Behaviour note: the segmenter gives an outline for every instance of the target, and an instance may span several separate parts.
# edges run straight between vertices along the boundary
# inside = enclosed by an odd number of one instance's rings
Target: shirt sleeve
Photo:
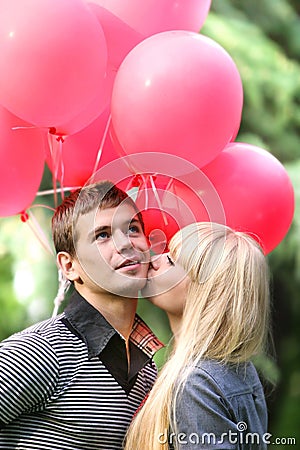
[[[2,342],[0,346],[0,427],[2,427],[15,419],[21,414],[37,410],[43,407],[47,402],[53,392],[54,392],[59,372],[59,363],[54,350],[46,339],[36,333],[31,333],[25,334],[19,333]]]
[[[177,441],[180,450],[210,449],[230,450],[240,448],[237,444],[237,434],[236,421],[234,417],[234,413],[231,408],[229,402],[227,402],[214,379],[207,373],[198,368],[189,376],[182,391],[177,398],[176,407],[176,415],[175,420],[177,428],[173,436]]]

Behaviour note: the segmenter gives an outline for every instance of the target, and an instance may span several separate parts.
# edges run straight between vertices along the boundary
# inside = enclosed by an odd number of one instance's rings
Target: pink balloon
[[[92,175],[94,170],[99,150],[110,115],[110,109],[109,108],[87,127],[79,132],[66,138],[63,143],[57,142],[55,136],[52,137],[51,145],[57,148],[56,157],[61,157],[62,164],[58,164],[57,179],[65,186],[71,187],[76,186],[83,186]],[[114,149],[110,136],[108,132],[105,140],[97,169],[112,161],[118,157]],[[50,150],[48,150],[46,160],[49,167],[53,173],[55,164],[51,155]],[[61,155],[57,154],[60,150],[56,147],[61,146]]]
[[[145,37],[164,31],[175,30],[179,29],[198,32],[202,26],[206,18],[210,8],[211,0],[118,0],[93,0],[93,2],[105,8],[141,34]]]
[[[264,149],[245,143],[238,142],[230,144],[209,164],[202,169],[203,173],[209,178],[219,195],[223,205],[226,217],[227,225],[235,229],[248,232],[260,242],[266,254],[272,251],[282,240],[288,231],[292,221],[294,212],[294,190],[290,179],[283,165],[271,154]]]
[[[13,113],[27,121],[42,127],[56,127],[71,120],[90,105],[96,97],[105,100],[105,88],[104,84],[107,59],[107,50],[103,30],[97,19],[86,4],[81,0],[1,0],[0,7],[0,102]]]
[[[106,76],[103,85],[104,89],[101,95],[97,94],[97,97],[84,109],[76,116],[64,123],[63,123],[56,127],[50,127],[53,129],[51,131],[57,136],[67,136],[75,134],[84,129],[88,127],[93,122],[110,106],[112,90],[114,81],[117,72],[110,67],[112,66],[108,66]]]
[[[99,21],[103,29],[107,45],[108,58],[108,62],[112,69],[116,71],[125,57],[129,52],[133,48],[144,39],[144,36],[136,31],[125,23],[120,18],[113,14],[108,10],[100,6],[95,3],[91,2],[89,6]]]
[[[43,141],[41,131],[36,128],[30,128],[31,125],[23,121],[9,112],[0,105],[0,217],[10,216],[21,212],[30,206],[35,197],[41,181],[43,172],[45,159]]]
[[[112,96],[112,123],[117,137],[126,154],[151,151],[168,153],[182,157],[200,167],[213,160],[230,140],[238,128],[241,118],[243,99],[243,89],[238,69],[229,54],[218,44],[205,36],[186,31],[171,31],[155,35],[138,44],[126,57],[120,67],[115,80]]]

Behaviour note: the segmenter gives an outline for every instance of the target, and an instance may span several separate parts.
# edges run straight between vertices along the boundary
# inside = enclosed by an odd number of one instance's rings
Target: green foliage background
[[[212,0],[212,6],[206,22],[201,32],[221,44],[233,58],[240,72],[244,89],[244,105],[242,123],[237,140],[254,144],[271,151],[285,166],[295,187],[296,207],[294,220],[286,239],[268,256],[272,272],[273,300],[273,331],[277,357],[275,362],[269,359],[258,360],[256,364],[268,379],[276,383],[275,389],[268,394],[270,430],[274,437],[295,437],[300,447],[299,423],[300,419],[300,351],[299,340],[300,318],[300,128],[300,2],[296,0]],[[30,229],[17,218],[0,218],[0,340],[34,322],[50,317],[57,288],[57,275],[54,257],[44,250]],[[141,298],[139,309],[140,313],[163,341],[167,343],[171,335],[165,315]],[[37,206],[32,211],[49,241],[51,212]],[[40,189],[51,188],[51,177],[47,169]],[[46,204],[53,203],[53,198],[41,197],[36,203]],[[163,364],[164,352],[157,357],[158,365]],[[280,448],[286,445],[276,445]]]

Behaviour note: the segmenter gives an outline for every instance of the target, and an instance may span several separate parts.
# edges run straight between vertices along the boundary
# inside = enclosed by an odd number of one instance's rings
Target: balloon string
[[[54,307],[52,315],[52,318],[56,317],[58,313],[60,307],[65,298],[65,294],[69,288],[71,284],[71,282],[66,278],[64,276],[61,270],[62,269],[58,269],[58,289],[57,294],[54,300]]]
[[[139,172],[138,168],[133,166],[130,160],[129,155],[126,154],[123,148],[119,142],[118,141],[118,145],[115,143],[116,139],[112,134],[110,131],[110,137],[116,151],[122,159],[125,164],[130,172],[133,174],[139,174]]]
[[[37,192],[36,196],[40,196],[53,195],[54,193],[54,189],[49,189],[51,190],[46,190]],[[72,187],[64,187],[60,190],[63,190],[65,192],[69,191],[70,192],[81,188],[83,186],[74,186]],[[54,208],[50,208],[54,211],[56,210]],[[39,206],[43,206],[47,207],[45,205],[41,205]],[[34,204],[33,206],[35,206]]]
[[[30,207],[31,209],[37,207],[39,207],[51,210],[51,211],[55,212],[55,208],[53,208],[47,205],[41,204],[32,204]]]
[[[60,192],[62,200],[64,200],[64,181],[65,169],[64,162],[62,156],[63,148],[62,146],[64,141],[62,137],[58,137],[60,138],[57,138],[59,148],[60,162],[61,173],[60,188]]]
[[[64,189],[63,184],[65,170],[62,155],[62,145],[65,139],[64,135],[56,134],[56,127],[45,128],[47,127],[39,127],[39,128],[44,129],[48,129],[48,140],[53,167],[52,180],[53,188],[54,188],[51,192],[54,196],[54,202],[57,207],[57,188],[56,183],[58,175],[59,167],[61,172],[60,191],[62,199],[64,199],[64,191],[70,189]],[[33,129],[38,128],[38,127],[34,126],[18,126],[12,127],[12,130],[16,130]],[[54,140],[54,139],[58,142],[58,149],[53,147],[57,145]],[[38,192],[37,195],[41,195]]]
[[[173,178],[171,178],[167,185],[165,189],[165,191],[168,191],[173,184]]]
[[[28,211],[28,213],[24,211],[21,215],[21,220],[28,225],[31,230],[42,246],[51,256],[54,256],[54,251],[51,246],[45,234],[39,224],[32,211]]]
[[[53,167],[52,176],[52,180],[54,200],[55,207],[59,206],[58,205],[58,201],[57,182],[59,171],[60,169],[60,183],[61,187],[60,191],[62,199],[64,198],[63,179],[64,181],[64,165],[62,155],[62,150],[63,150],[62,146],[64,141],[64,137],[60,135],[55,135],[56,131],[55,128],[50,128],[48,135],[48,140],[50,151]]]
[[[51,157],[53,167],[52,174],[52,179],[53,193],[55,209],[58,205],[57,192],[57,188],[56,184],[58,168],[57,162],[54,154],[53,137],[53,135],[49,133],[48,134],[48,140]]]
[[[16,127],[12,127],[12,130],[18,130],[31,129],[38,128],[35,126],[14,126]]]
[[[148,187],[148,176],[145,177],[143,174],[140,174],[141,178],[142,178],[143,182],[140,187],[139,189],[144,189],[145,193],[145,205],[144,209],[147,210],[148,210],[149,206],[149,202]]]
[[[51,157],[53,165],[52,182],[54,188],[52,192],[54,195],[54,202],[57,207],[57,189],[56,184],[59,168],[61,172],[61,186],[60,190],[62,198],[64,198],[63,179],[64,181],[64,165],[62,157],[62,145],[65,139],[64,135],[56,134],[56,127],[38,127],[34,126],[18,126],[12,127],[12,131],[13,130],[36,129],[37,128],[48,130],[48,142],[50,150]],[[58,151],[54,148],[57,144],[55,143],[54,139],[58,142]]]
[[[176,185],[174,184],[174,180],[175,179],[171,178],[167,185],[165,189],[166,193],[167,192],[171,191],[170,192],[174,193],[175,200],[176,204],[177,211],[181,210],[180,209],[180,206],[178,198],[180,198],[179,197],[176,192]],[[172,187],[172,192],[171,190]]]
[[[127,185],[125,189],[126,192],[130,190],[130,189],[134,187],[138,187],[139,190],[141,186],[144,182],[143,178],[141,174],[137,174],[133,176],[132,176]]]
[[[111,113],[108,118],[106,126],[104,132],[99,149],[97,155],[94,167],[92,172],[92,176],[94,175],[97,170],[103,151],[104,146],[107,138],[110,125],[111,121]]]
[[[42,127],[34,125],[30,126],[18,126],[12,127],[12,130],[18,130],[31,129],[35,129],[35,128],[43,130],[49,130],[49,127]],[[55,128],[50,128],[50,130],[55,130]]]
[[[128,155],[127,156],[123,150],[123,161],[127,167],[129,171],[133,174],[139,174],[139,172],[138,168],[133,166]],[[124,157],[125,155],[125,159]]]
[[[168,184],[166,188],[166,191],[170,191],[174,196],[176,204],[176,207],[177,211],[180,211],[180,207],[181,207],[179,200],[180,196],[178,195],[177,194],[177,188],[173,178],[172,177]],[[171,189],[172,187],[172,191]]]
[[[153,192],[159,208],[161,212],[163,219],[165,225],[168,225],[168,220],[164,210],[163,210],[161,201],[159,197],[157,189],[152,175],[150,175],[150,181]]]
[[[21,220],[28,225],[31,230],[37,238],[40,243],[45,250],[53,256],[55,256],[55,253],[47,239],[32,211],[27,212],[23,211],[21,214]],[[70,287],[71,283],[67,278],[65,278],[61,270],[62,269],[58,269],[58,289],[57,294],[54,300],[54,307],[52,317],[56,317],[58,313],[61,304],[65,298],[65,294]],[[33,206],[38,206],[37,204]],[[46,205],[41,205],[47,207]]]
[[[127,192],[133,187],[137,187],[136,184],[136,176],[133,176],[129,181],[125,189],[125,192]],[[140,187],[140,183],[138,186]]]

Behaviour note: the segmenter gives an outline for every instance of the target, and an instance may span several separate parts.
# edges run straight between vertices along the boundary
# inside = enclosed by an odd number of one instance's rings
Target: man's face
[[[140,289],[145,286],[150,258],[148,241],[143,231],[142,226],[132,205],[125,201],[115,208],[101,209],[94,210],[87,214],[80,216],[76,224],[77,241],[75,243],[77,268],[80,278],[91,292],[109,292],[122,297],[137,297]]]

